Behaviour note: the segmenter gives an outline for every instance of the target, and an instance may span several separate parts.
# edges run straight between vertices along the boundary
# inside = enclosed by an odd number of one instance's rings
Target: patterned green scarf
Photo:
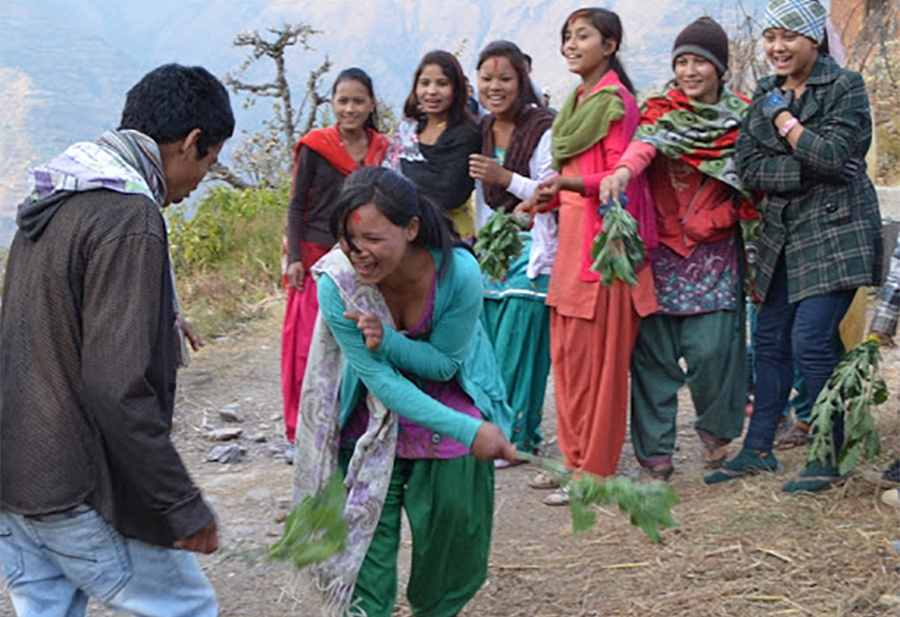
[[[651,145],[667,157],[681,160],[707,175],[717,179],[740,191],[742,184],[736,171],[734,157],[736,139],[748,109],[748,101],[723,86],[721,97],[716,104],[705,104],[690,99],[678,88],[672,88],[666,93],[651,97],[643,105],[641,121],[634,135],[635,139]]]
[[[573,91],[560,110],[552,126],[552,138],[551,149],[553,170],[559,171],[565,161],[587,150],[607,135],[611,123],[625,117],[625,108],[623,100],[616,92],[618,86],[613,85],[600,88],[578,103],[578,90]]]

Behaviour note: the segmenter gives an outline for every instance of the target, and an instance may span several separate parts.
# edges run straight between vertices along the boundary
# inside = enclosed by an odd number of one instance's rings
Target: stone
[[[209,454],[207,458],[207,462],[230,463],[236,463],[242,460],[246,450],[238,444],[216,446]]]
[[[890,595],[884,594],[879,599],[879,605],[885,606],[889,607],[900,606],[900,596],[894,595]]]
[[[222,428],[209,431],[206,436],[210,441],[227,441],[239,438],[243,434],[243,429],[239,427],[232,428]]]
[[[272,501],[272,493],[268,489],[262,488],[255,488],[247,492],[245,499],[250,502],[262,504]]]
[[[233,423],[241,423],[245,421],[245,417],[241,411],[239,403],[232,403],[221,408],[218,411],[220,417],[223,421]]]

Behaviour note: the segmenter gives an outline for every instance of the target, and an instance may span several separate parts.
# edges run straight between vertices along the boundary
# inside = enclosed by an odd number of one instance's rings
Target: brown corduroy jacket
[[[123,535],[165,547],[205,526],[214,519],[170,440],[175,391],[177,342],[166,231],[159,207],[147,197],[96,190],[73,195],[62,205],[35,241],[18,232],[10,249],[0,320],[0,510],[25,515],[50,514],[88,503]]]

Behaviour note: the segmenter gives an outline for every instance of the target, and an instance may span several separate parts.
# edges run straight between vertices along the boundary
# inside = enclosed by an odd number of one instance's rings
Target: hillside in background
[[[509,38],[533,56],[535,81],[551,90],[557,105],[575,82],[559,57],[559,29],[566,15],[582,3],[553,0],[447,0],[438,4],[404,0],[305,2],[294,0],[161,0],[145,3],[108,0],[3,0],[0,10],[0,237],[25,189],[25,170],[77,140],[93,138],[116,125],[126,91],[147,71],[165,62],[203,65],[219,76],[235,71],[245,58],[230,42],[238,32],[303,20],[322,32],[313,39],[315,51],[294,53],[288,60],[292,85],[299,95],[309,70],[319,65],[327,54],[335,68],[323,80],[328,85],[339,69],[357,64],[373,74],[378,95],[398,109],[410,86],[411,75],[421,54],[436,47],[458,52],[465,71],[472,77],[477,51],[493,38]],[[647,89],[661,85],[670,75],[669,55],[673,38],[683,26],[704,13],[733,24],[736,2],[721,0],[618,0],[604,4],[620,14],[626,31],[622,57],[638,88]],[[268,110],[263,103],[247,110],[235,99],[239,130],[255,131]],[[253,70],[264,80],[270,67],[261,62]],[[743,5],[752,12],[757,11],[760,0],[747,0]]]

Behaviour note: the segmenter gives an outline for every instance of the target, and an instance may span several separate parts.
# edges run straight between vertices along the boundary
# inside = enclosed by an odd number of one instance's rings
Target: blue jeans
[[[13,605],[19,617],[79,617],[84,616],[89,596],[114,609],[143,616],[176,617],[214,617],[218,611],[214,590],[200,568],[194,555],[185,551],[154,546],[122,536],[90,506],[83,505],[61,513],[39,516],[24,516],[0,511],[0,562]]]
[[[795,362],[806,385],[809,399],[814,402],[840,360],[839,348],[839,326],[855,295],[855,289],[834,292],[804,299],[796,303],[788,303],[786,267],[782,256],[777,264],[766,298],[758,313],[754,342],[756,361],[756,378],[754,394],[754,409],[744,443],[745,447],[767,452],[771,451],[776,430],[792,388]],[[843,417],[839,415],[834,418],[834,440],[838,454],[843,444]]]

